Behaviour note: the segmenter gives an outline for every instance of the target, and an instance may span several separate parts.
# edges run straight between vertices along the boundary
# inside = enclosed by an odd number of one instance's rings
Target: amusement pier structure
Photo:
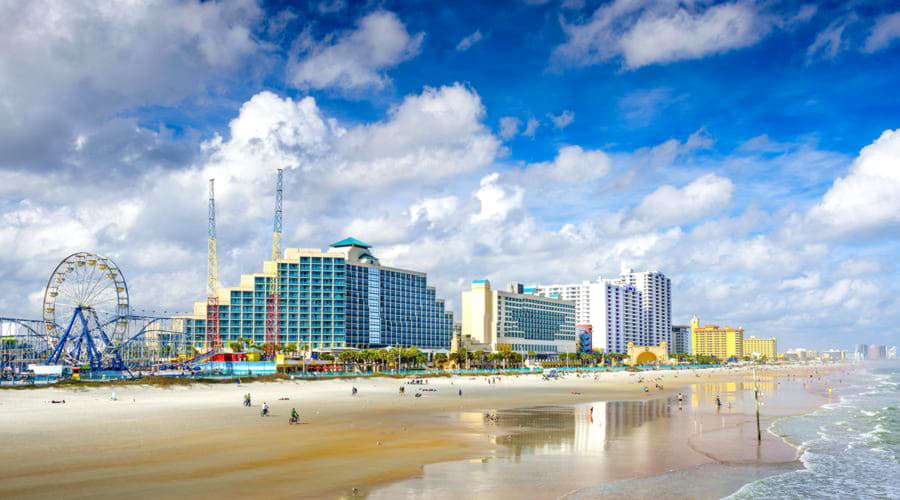
[[[130,310],[128,287],[123,273],[111,258],[87,252],[78,252],[67,257],[58,264],[50,276],[44,291],[41,320],[0,317],[0,375],[7,376],[25,372],[32,365],[76,367],[97,372],[112,371],[129,373],[133,369],[146,369],[158,364],[163,360],[184,356],[192,351],[184,339],[182,321],[176,318],[132,314]]]
[[[156,372],[167,369],[186,369],[223,351],[219,327],[219,291],[214,180],[209,178],[208,219],[207,299],[206,316],[207,332],[202,339],[192,338],[185,330],[185,317],[135,315],[130,308],[128,287],[122,270],[108,257],[88,252],[76,252],[62,260],[51,274],[44,291],[41,319],[25,319],[0,316],[0,379],[41,372],[61,374],[64,368],[70,373],[88,371],[113,376],[132,376],[137,372]],[[283,169],[277,169],[275,193],[276,197],[272,252],[273,261],[281,256],[283,190]],[[267,292],[266,341],[272,344],[279,338],[279,302],[276,281]]]

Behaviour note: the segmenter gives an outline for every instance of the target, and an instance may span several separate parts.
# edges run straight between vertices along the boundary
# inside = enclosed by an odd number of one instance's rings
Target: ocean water
[[[836,389],[840,394],[833,402],[808,415],[786,418],[776,422],[772,430],[800,447],[803,468],[766,477],[746,484],[727,498],[732,499],[814,498],[866,499],[900,498],[900,364],[876,364],[852,374]]]

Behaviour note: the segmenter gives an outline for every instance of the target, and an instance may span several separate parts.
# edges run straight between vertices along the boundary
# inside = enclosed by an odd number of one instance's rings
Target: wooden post
[[[761,433],[760,418],[759,397],[759,393],[758,382],[755,367],[753,371],[754,375],[754,379],[756,408],[756,421],[757,427],[758,443],[761,443]]]

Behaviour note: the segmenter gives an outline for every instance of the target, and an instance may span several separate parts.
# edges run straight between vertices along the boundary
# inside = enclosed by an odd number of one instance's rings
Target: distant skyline
[[[92,251],[115,259],[128,281],[133,306],[143,310],[186,311],[206,293],[206,178],[216,177],[221,284],[234,287],[242,273],[258,272],[270,252],[275,169],[285,168],[284,246],[321,247],[350,235],[368,243],[384,265],[424,271],[459,319],[460,294],[473,279],[534,284],[575,282],[617,276],[623,264],[636,270],[660,270],[672,279],[672,323],[687,324],[695,313],[704,322],[742,326],[748,336],[777,337],[781,351],[797,347],[850,349],[857,343],[896,345],[900,320],[900,92],[900,7],[894,2],[680,2],[557,0],[459,3],[326,0],[318,2],[60,1],[0,2],[0,173],[0,315],[39,318],[44,285],[55,265],[73,251]]]

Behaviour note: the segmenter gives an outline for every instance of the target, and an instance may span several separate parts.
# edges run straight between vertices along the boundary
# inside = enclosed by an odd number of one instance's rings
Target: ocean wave
[[[814,496],[820,498],[900,498],[900,481],[896,475],[887,472],[896,469],[900,452],[900,404],[896,387],[900,386],[897,376],[861,374],[869,380],[849,380],[837,402],[831,402],[816,411],[806,415],[787,418],[771,429],[778,432],[783,438],[801,442],[799,460],[804,469],[749,482],[728,498],[738,499],[799,498]]]

